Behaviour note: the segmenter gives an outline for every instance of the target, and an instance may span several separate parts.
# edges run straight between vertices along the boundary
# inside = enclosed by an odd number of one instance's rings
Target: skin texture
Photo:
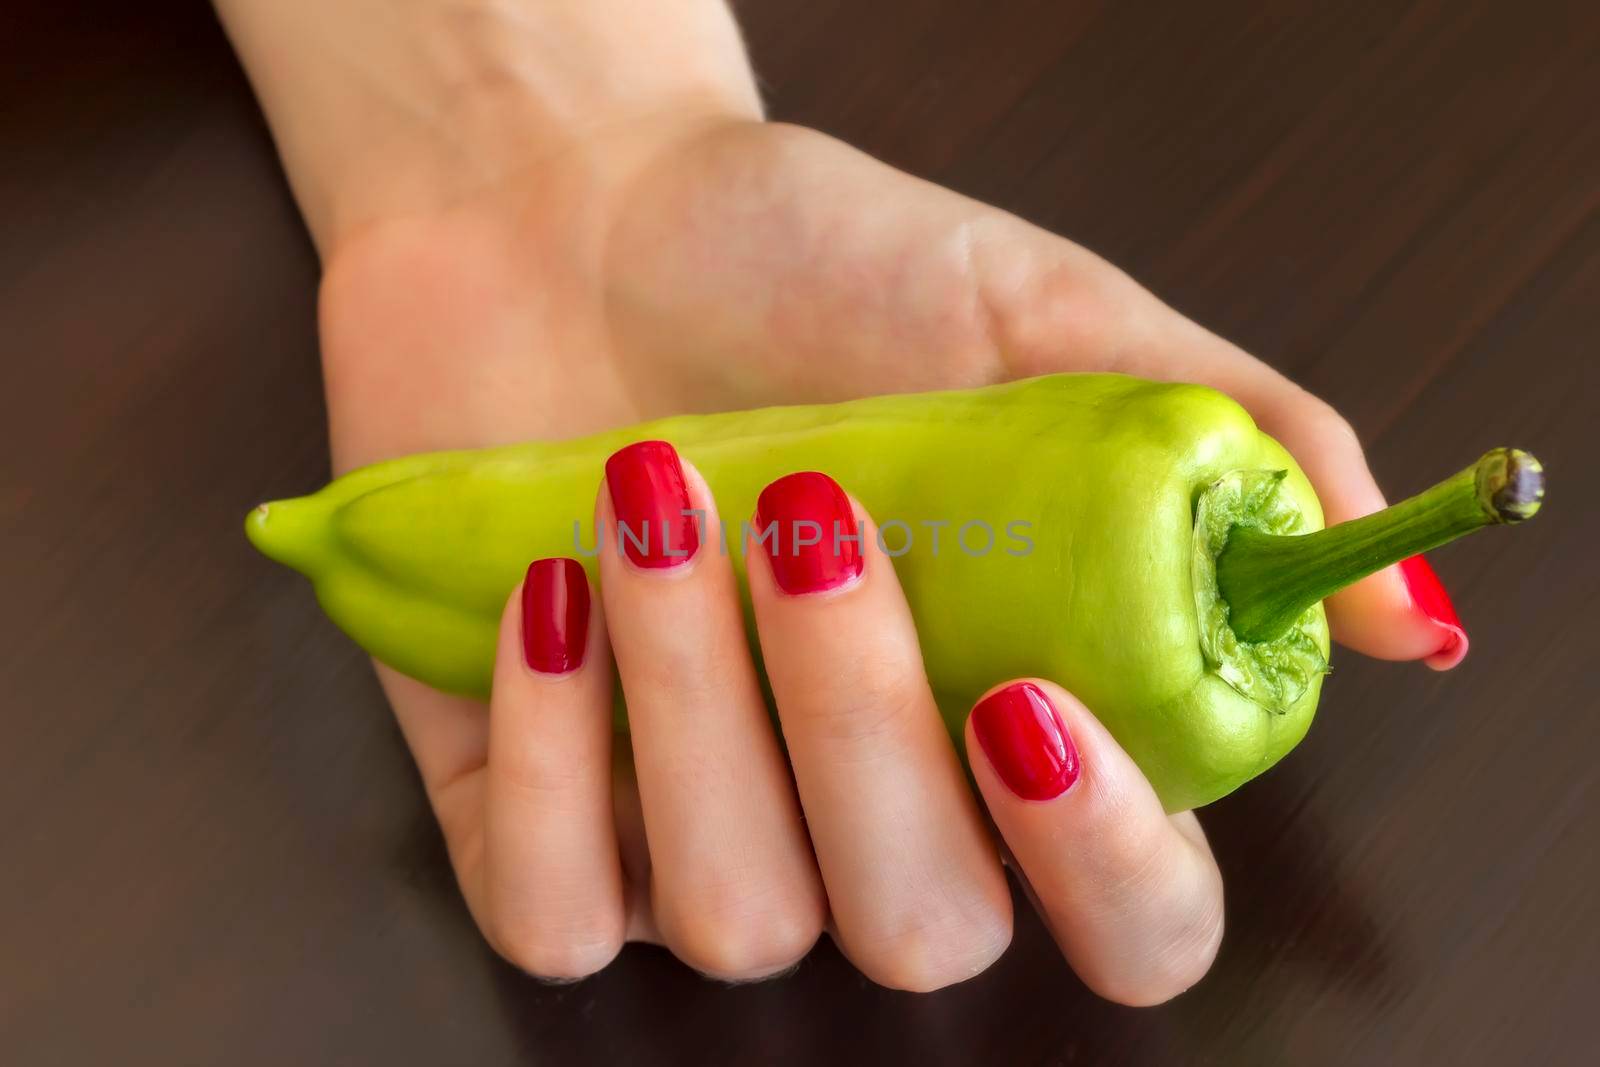
[[[1252,704],[1214,676],[1203,661],[1190,579],[1192,500],[1220,476],[1236,470],[1289,470],[1285,488],[1313,529],[1321,525],[1315,496],[1292,460],[1233,401],[1209,389],[1104,375],[1062,375],[973,391],[873,398],[836,405],[676,418],[574,441],[410,458],[355,472],[316,497],[262,506],[246,526],[259,548],[306,571],[333,619],[378,659],[437,688],[487,698],[500,605],[529,558],[577,554],[597,536],[583,517],[604,458],[632,440],[670,439],[701,470],[733,514],[753,514],[762,485],[807,465],[834,475],[874,511],[901,525],[885,539],[912,607],[934,692],[952,733],[959,734],[967,711],[996,675],[1040,675],[1058,679],[1091,704],[1173,812],[1208,803],[1266,769],[1304,735],[1317,702],[1315,685],[1283,715]],[[738,528],[726,538],[741,582],[746,575]],[[1315,633],[1326,656],[1326,631],[1318,616]]]
[[[325,270],[319,306],[334,471],[413,453],[568,438],[664,416],[986,384],[1055,371],[1107,370],[1210,385],[1232,396],[1302,464],[1332,523],[1383,505],[1350,427],[1330,408],[1235,347],[1182,317],[1096,255],[1005,213],[906,175],[818,132],[766,121],[730,15],[715,0],[600,0],[580,5],[528,0],[427,0],[398,9],[374,0],[218,0],[218,10],[261,100]],[[654,866],[679,862],[648,842],[632,752],[608,740],[600,763],[593,720],[559,786],[540,781],[547,805],[527,805],[523,759],[545,749],[563,710],[589,706],[566,692],[484,706],[379,669],[475,921],[500,953],[537,974],[570,978],[602,966],[621,938],[657,941],[698,962],[689,943],[672,939],[652,891]],[[1154,1003],[1203,975],[1220,935],[1221,885],[1192,814],[1163,817],[1153,790],[1125,759],[1097,758],[1084,742],[1085,775],[1034,830],[1079,860],[1072,895],[1050,902],[1068,958],[1092,989],[1127,1003]],[[613,820],[596,848],[617,853],[621,877],[564,875],[600,913],[594,929],[570,923],[555,940],[527,888],[567,862],[560,848],[496,861],[495,842],[532,833],[573,794],[594,801],[609,779]],[[1393,569],[1343,592],[1328,604],[1335,637],[1355,650],[1389,659],[1437,658],[1456,633],[1419,610]],[[882,931],[870,973],[923,989],[966,978],[1010,923],[988,910],[967,925],[929,921],[927,938],[955,950],[922,952],[904,927]],[[894,864],[892,826],[865,824],[898,896],[938,901],[944,863]],[[750,912],[705,899],[695,943],[743,944],[729,917]],[[709,651],[686,665],[692,685],[734,668]],[[840,664],[797,661],[826,696]],[[719,885],[736,897],[741,856],[723,853]],[[490,872],[511,866],[512,892],[491,891]],[[749,944],[748,960],[771,961],[783,946]],[[896,690],[869,667],[853,670],[864,685]],[[1090,713],[1061,693],[1068,725]],[[644,647],[634,659],[667,677]],[[974,771],[997,823],[998,802]],[[803,929],[804,905],[784,914]],[[916,635],[895,627],[897,649]]]

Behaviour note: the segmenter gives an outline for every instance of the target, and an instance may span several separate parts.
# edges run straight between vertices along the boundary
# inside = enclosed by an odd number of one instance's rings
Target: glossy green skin
[[[354,471],[313,496],[257,508],[246,525],[258,548],[309,575],[328,615],[377,659],[443,690],[482,696],[489,690],[501,608],[532,558],[576,555],[598,581],[591,511],[606,456],[629,441],[668,439],[704,473],[724,518],[742,584],[739,526],[768,482],[795,469],[825,470],[857,497],[880,525],[899,520],[915,534],[911,550],[893,560],[915,617],[929,678],[948,725],[958,738],[973,701],[996,682],[1027,675],[1054,680],[1081,697],[1139,764],[1171,812],[1209,803],[1271,766],[1305,735],[1317,703],[1320,679],[1284,715],[1270,714],[1209,672],[1201,653],[1190,572],[1193,501],[1210,482],[1235,469],[1287,469],[1284,489],[1303,511],[1308,532],[1323,524],[1316,496],[1294,461],[1234,401],[1208,388],[1107,375],[1057,375],[976,390],[871,398],[839,404],[672,418],[576,440],[407,457]],[[970,555],[954,543],[959,526],[983,519],[998,535],[988,555]],[[1029,522],[1030,553],[1006,536],[1008,522]],[[1328,635],[1319,607],[1309,626],[1326,653]],[[927,522],[946,522],[936,554]],[[889,529],[885,541],[899,551],[905,531]],[[967,543],[982,547],[981,528],[973,527]]]

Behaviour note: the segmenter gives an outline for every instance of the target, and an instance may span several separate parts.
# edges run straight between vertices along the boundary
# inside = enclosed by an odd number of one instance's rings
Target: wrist
[[[298,201],[323,255],[352,231],[383,219],[437,210],[538,167],[541,162],[637,127],[655,140],[731,119],[760,119],[760,105],[736,26],[723,0],[596,0],[573,6],[541,0],[434,0],[405,7],[402,16],[362,0],[334,5],[321,0],[217,0],[220,12],[261,97]]]

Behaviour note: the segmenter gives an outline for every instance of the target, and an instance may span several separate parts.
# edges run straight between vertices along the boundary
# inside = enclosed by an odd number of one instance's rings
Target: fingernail
[[[1023,681],[996,691],[979,702],[972,713],[976,739],[1000,778],[1013,793],[1026,800],[1039,801],[1050,800],[1064,793],[1079,777],[1081,766],[1077,749],[1052,703],[1038,686]]]
[[[581,666],[585,655],[590,607],[589,587],[582,567],[576,560],[568,558],[545,558],[533,562],[528,568],[521,595],[523,652],[527,666],[534,671],[547,674],[567,674]]]
[[[1459,664],[1466,656],[1469,645],[1468,638],[1449,596],[1431,566],[1422,555],[1416,555],[1398,564],[1415,607],[1439,629],[1440,643],[1436,651],[1423,659],[1427,665],[1436,670],[1447,670]]]
[[[675,449],[665,441],[643,441],[628,446],[611,455],[606,463],[606,476],[616,521],[619,544],[636,565],[650,569],[668,568],[687,562],[699,548],[699,532],[682,466]]]
[[[759,495],[756,514],[757,534],[770,558],[774,576],[779,588],[788,595],[802,595],[837,588],[859,576],[865,567],[861,551],[862,528],[857,523],[848,496],[832,478],[819,472],[798,472],[773,481]]]

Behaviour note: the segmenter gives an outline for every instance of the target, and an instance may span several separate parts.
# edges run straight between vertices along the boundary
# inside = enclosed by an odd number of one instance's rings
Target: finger
[[[1270,368],[1184,319],[1177,329],[1194,334],[1194,350],[1213,349],[1210,372],[1216,385],[1250,410],[1261,428],[1294,455],[1315,487],[1329,526],[1379,511],[1388,504],[1369,469],[1356,432],[1333,408]],[[1383,659],[1422,659],[1434,669],[1447,669],[1460,662],[1467,652],[1467,639],[1447,595],[1421,556],[1376,573],[1329,598],[1327,606],[1334,635],[1344,646]]]
[[[1115,267],[1069,242],[1006,216],[987,214],[974,239],[974,271],[984,304],[992,308],[998,345],[1014,374],[1027,375],[1064,370],[1111,370],[1158,380],[1188,381],[1209,385],[1233,397],[1295,457],[1316,489],[1328,525],[1367,515],[1386,506],[1353,428],[1334,409],[1275,370],[1172,310]],[[1423,659],[1440,670],[1455,665],[1466,652],[1466,639],[1447,597],[1424,563],[1382,570],[1328,599],[1333,636],[1356,651],[1385,659]]]
[[[1192,812],[1168,817],[1150,785],[1105,729],[1075,698],[1050,682],[1019,681],[994,689],[978,702],[966,726],[966,745],[974,776],[990,812],[1068,962],[1091,989],[1109,999],[1134,1006],[1161,1003],[1190,987],[1206,973],[1220,945],[1223,923],[1221,877]]]
[[[795,964],[819,938],[827,905],[787,764],[769,718],[747,642],[738,587],[720,535],[718,513],[703,480],[664,442],[642,442],[623,449],[609,459],[597,506],[603,598],[628,708],[633,755],[651,864],[651,896],[656,923],[670,948],[693,968],[724,979],[749,979],[771,974]]]
[[[765,661],[841,947],[858,968],[880,984],[912,990],[930,990],[971,977],[986,968],[1007,947],[1011,931],[1010,895],[994,847],[930,692],[909,610],[889,559],[876,549],[876,527],[830,477],[810,472],[785,476],[760,495],[755,529],[764,540],[746,536],[747,571]]]
[[[624,887],[613,820],[611,768],[611,665],[600,611],[592,611],[588,580],[577,560],[555,558],[536,560],[508,602],[501,623],[491,701],[486,785],[483,891],[486,936],[504,956],[528,972],[548,978],[577,979],[605,967],[621,948],[626,930]]]

